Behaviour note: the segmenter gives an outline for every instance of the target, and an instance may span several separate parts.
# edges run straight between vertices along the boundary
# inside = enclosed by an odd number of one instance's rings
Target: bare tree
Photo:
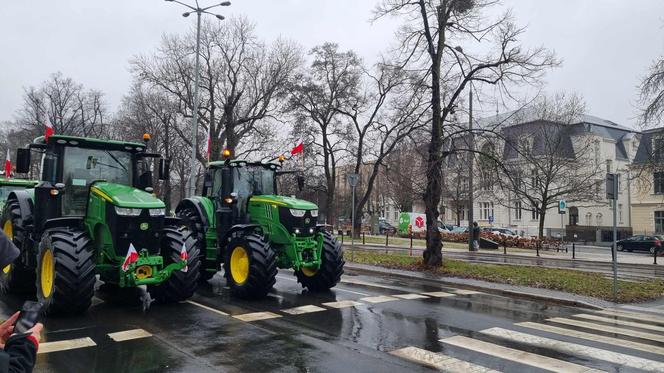
[[[442,263],[442,242],[436,226],[441,196],[444,127],[454,109],[461,94],[468,84],[475,82],[498,85],[508,96],[507,83],[536,83],[543,73],[544,69],[558,64],[552,53],[543,48],[529,50],[518,45],[518,39],[525,29],[514,26],[509,12],[493,21],[484,13],[498,1],[489,0],[383,0],[375,11],[375,18],[391,15],[404,17],[405,23],[398,33],[399,44],[398,48],[403,64],[413,70],[419,70],[423,76],[430,80],[431,110],[431,139],[429,145],[427,161],[427,186],[424,199],[426,208],[427,226],[427,247],[424,253],[425,264],[439,267]],[[483,53],[472,54],[469,50],[476,50],[475,46],[463,49],[459,43],[472,43],[478,45],[494,45],[493,51],[487,55]]]
[[[641,121],[643,125],[647,126],[660,122],[664,116],[664,57],[653,63],[647,75],[642,81],[640,85],[640,95],[639,100],[643,108],[641,115]]]
[[[580,97],[559,94],[551,98],[543,97],[512,117],[512,123],[503,128],[504,151],[496,150],[495,157],[485,159],[480,167],[487,171],[496,170],[499,175],[491,180],[497,182],[499,188],[494,189],[499,193],[507,193],[512,201],[526,201],[530,209],[535,210],[539,218],[538,237],[542,239],[547,210],[557,206],[558,200],[564,199],[571,203],[578,202],[591,205],[601,203],[600,187],[604,179],[604,163],[597,160],[595,156],[595,142],[599,140],[587,131],[586,127],[581,124],[581,116],[586,108]]]
[[[199,150],[196,158],[204,165],[207,158],[203,151],[207,131],[211,134],[211,159],[215,161],[220,155],[222,147],[233,149],[238,154],[249,156],[252,152],[266,147],[277,135],[274,119],[281,114],[281,105],[286,97],[288,83],[301,60],[299,48],[292,43],[284,40],[278,40],[271,44],[260,41],[255,34],[255,26],[245,18],[232,18],[223,23],[205,22],[201,29],[201,65],[200,87],[201,99],[198,116],[202,127],[198,138]],[[164,36],[160,47],[154,55],[137,57],[132,62],[132,70],[137,81],[159,89],[177,104],[177,113],[186,118],[191,118],[193,107],[193,83],[195,48],[195,32],[182,36]],[[188,125],[173,127],[187,146],[191,146],[191,136]]]

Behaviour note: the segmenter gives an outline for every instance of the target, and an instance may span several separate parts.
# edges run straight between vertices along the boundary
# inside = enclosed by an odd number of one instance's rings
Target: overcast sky
[[[57,70],[90,88],[105,92],[110,111],[114,112],[129,87],[131,77],[128,71],[128,61],[132,56],[153,50],[158,44],[162,34],[183,32],[195,22],[195,17],[184,18],[180,15],[184,10],[178,5],[158,0],[25,0],[0,2],[0,121],[12,118],[20,105],[24,87],[37,85]],[[636,86],[653,59],[664,54],[664,0],[505,0],[505,6],[512,8],[518,24],[529,26],[522,42],[529,47],[543,45],[554,50],[564,62],[563,66],[546,75],[547,92],[574,91],[582,95],[587,103],[588,113],[632,127],[636,113]],[[282,36],[295,40],[308,49],[325,41],[337,41],[343,48],[354,49],[369,63],[388,46],[398,21],[390,19],[371,24],[369,18],[377,0],[235,0],[230,8],[218,8],[225,16],[245,15],[256,22],[259,36],[269,40]],[[200,0],[203,5],[214,1]]]

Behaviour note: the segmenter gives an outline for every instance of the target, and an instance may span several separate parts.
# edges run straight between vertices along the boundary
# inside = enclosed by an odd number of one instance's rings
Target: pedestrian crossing
[[[502,327],[492,327],[465,335],[456,335],[440,339],[440,352],[429,351],[415,346],[404,346],[389,353],[394,356],[442,371],[451,372],[528,371],[534,368],[554,372],[574,372],[631,371],[664,372],[664,328],[657,315],[619,309],[606,309],[596,311],[580,313],[565,317],[552,317],[540,322],[527,321],[515,323],[512,328]]]

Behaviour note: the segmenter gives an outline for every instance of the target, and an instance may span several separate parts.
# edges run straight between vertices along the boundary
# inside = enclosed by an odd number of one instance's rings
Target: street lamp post
[[[199,92],[200,50],[200,38],[201,18],[202,14],[207,14],[215,16],[218,20],[224,20],[224,16],[209,12],[210,9],[222,6],[230,6],[232,2],[226,1],[203,8],[199,6],[198,0],[196,0],[196,7],[191,6],[177,0],[166,0],[164,1],[178,3],[190,9],[192,12],[186,12],[181,15],[186,18],[192,13],[196,12],[197,16],[196,47],[195,68],[194,91],[194,96],[192,122],[192,148],[190,160],[190,175],[187,187],[187,197],[195,196],[195,187],[196,185],[195,176],[197,148],[198,121]]]

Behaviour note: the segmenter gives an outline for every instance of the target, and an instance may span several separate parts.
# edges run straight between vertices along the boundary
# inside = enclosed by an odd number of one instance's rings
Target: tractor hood
[[[157,198],[152,194],[136,188],[126,185],[103,182],[97,182],[91,188],[91,192],[119,207],[130,208],[164,208],[165,206],[164,202]]]
[[[254,196],[251,198],[251,202],[266,203],[271,203],[276,205],[294,209],[307,210],[314,210],[318,208],[317,205],[311,202],[295,198],[277,195],[261,195],[259,196]]]

